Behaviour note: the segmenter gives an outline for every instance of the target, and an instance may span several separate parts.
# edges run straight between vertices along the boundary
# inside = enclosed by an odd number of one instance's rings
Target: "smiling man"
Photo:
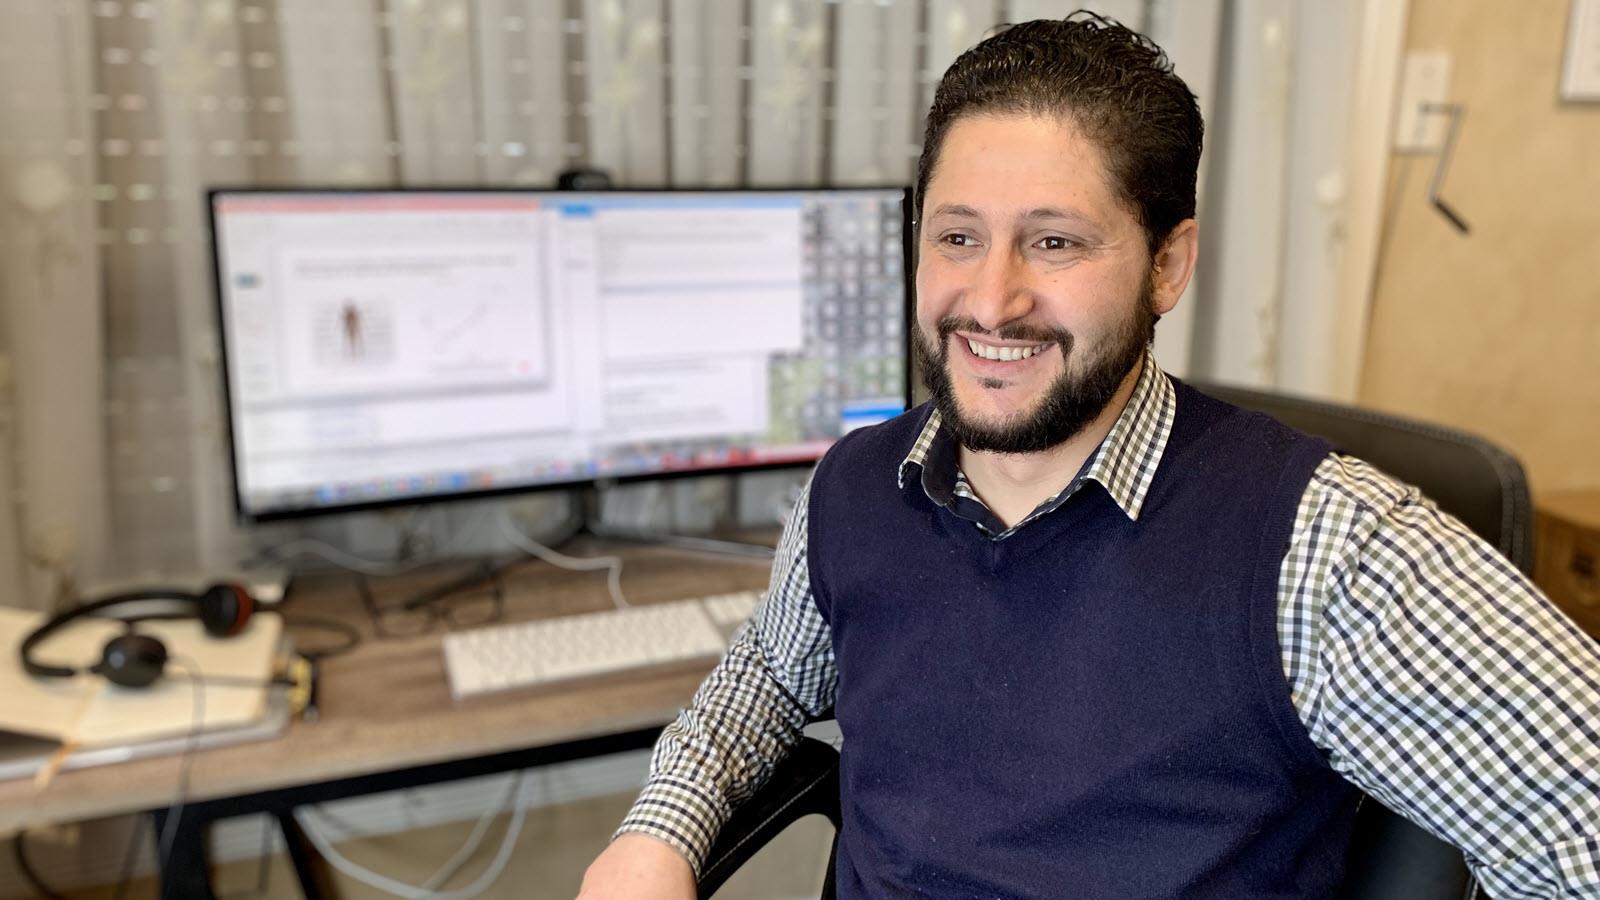
[[[1365,791],[1459,846],[1496,898],[1600,896],[1599,652],[1506,561],[1410,488],[1306,435],[1206,397],[1159,371],[1149,351],[1156,321],[1177,303],[1194,269],[1198,238],[1193,201],[1203,127],[1193,98],[1159,50],[1137,34],[1091,15],[1011,27],[966,52],[943,77],[930,113],[918,182],[917,349],[934,402],[840,441],[819,465],[783,536],[767,600],[657,748],[648,785],[611,845],[589,868],[581,897],[693,897],[694,875],[732,806],[760,785],[809,720],[832,708],[843,733],[839,897],[1327,898],[1338,890],[1358,797]]]
[[[1192,202],[1181,219],[1156,237],[1117,193],[1099,149],[1074,120],[991,102],[977,111],[930,128],[929,143],[942,146],[939,156],[925,158],[919,185],[921,204],[916,350],[947,435],[961,451],[961,467],[970,482],[987,486],[978,496],[1008,525],[1058,491],[1108,432],[1134,389],[1157,317],[1174,307],[1192,271],[1197,247]],[[1193,149],[1198,163],[1199,119],[1195,116]]]

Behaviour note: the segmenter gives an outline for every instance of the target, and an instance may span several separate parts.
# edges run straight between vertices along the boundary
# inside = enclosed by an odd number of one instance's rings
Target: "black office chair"
[[[1523,572],[1531,574],[1533,562],[1533,521],[1529,489],[1520,463],[1506,451],[1476,436],[1451,429],[1353,407],[1233,387],[1197,385],[1205,393],[1247,409],[1262,411],[1299,430],[1326,437],[1341,449],[1416,487],[1498,549]],[[1369,798],[1362,798],[1339,900],[1471,900],[1482,895],[1460,852]],[[759,849],[801,817],[820,814],[840,827],[838,753],[826,743],[806,738],[776,770],[771,780],[733,815],[714,846],[700,880],[699,896],[707,899]],[[831,858],[822,898],[834,898]]]

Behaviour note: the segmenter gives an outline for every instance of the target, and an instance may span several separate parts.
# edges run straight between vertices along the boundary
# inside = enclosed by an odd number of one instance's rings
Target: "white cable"
[[[526,776],[526,770],[519,770],[509,779],[505,797],[499,807],[488,810],[480,817],[466,840],[451,858],[444,863],[423,883],[422,890],[435,891],[450,881],[478,851],[490,826],[499,815],[510,811],[512,806],[517,800]]]
[[[507,512],[501,518],[500,524],[503,536],[516,547],[552,565],[575,571],[597,571],[603,569],[608,570],[608,586],[614,604],[620,609],[628,608],[629,604],[624,597],[621,586],[622,558],[614,556],[573,557],[562,554],[528,537],[512,520]]]
[[[518,778],[518,790],[512,792],[514,802],[511,821],[501,845],[489,866],[470,884],[458,890],[439,892],[433,887],[412,885],[377,873],[360,866],[342,855],[321,833],[311,820],[310,808],[294,809],[295,818],[326,861],[342,874],[378,890],[410,900],[471,900],[495,884],[503,874],[524,824],[528,804],[522,794],[527,782]],[[443,867],[435,876],[445,872]]]
[[[426,891],[434,891],[450,881],[478,851],[489,828],[499,815],[511,812],[527,774],[527,770],[518,770],[508,780],[504,799],[498,805],[487,810],[477,821],[468,837],[451,858],[446,861],[428,877],[418,889]],[[319,819],[343,832],[347,836],[355,834],[356,830],[320,806],[312,806],[307,809],[314,813]]]

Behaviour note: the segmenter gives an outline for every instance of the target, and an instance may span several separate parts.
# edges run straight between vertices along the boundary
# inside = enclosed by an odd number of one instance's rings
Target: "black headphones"
[[[117,594],[64,611],[43,623],[23,640],[19,648],[21,663],[28,673],[36,677],[71,677],[84,671],[102,676],[116,685],[133,688],[149,686],[161,676],[168,660],[167,648],[157,638],[132,631],[132,625],[140,621],[198,618],[208,635],[219,637],[238,635],[261,606],[241,585],[217,582],[198,594],[178,589],[153,589]],[[127,632],[112,639],[104,646],[100,661],[84,669],[40,663],[33,659],[32,653],[44,639],[79,618],[100,614],[116,606],[153,601],[178,601],[178,610],[112,618],[129,626]],[[268,685],[275,681],[258,681],[251,684]]]

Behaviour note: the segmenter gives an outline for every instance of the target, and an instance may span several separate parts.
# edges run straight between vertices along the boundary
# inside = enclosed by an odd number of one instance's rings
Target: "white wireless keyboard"
[[[459,700],[490,693],[555,684],[612,673],[721,658],[732,632],[750,616],[762,597],[756,592],[735,593],[467,630],[446,634],[442,647],[453,697]]]

